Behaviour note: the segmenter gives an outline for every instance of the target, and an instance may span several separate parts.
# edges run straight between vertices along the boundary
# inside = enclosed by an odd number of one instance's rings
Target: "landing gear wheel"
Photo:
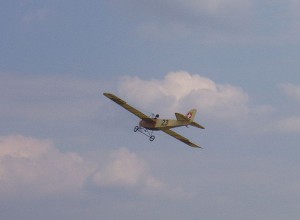
[[[139,126],[135,126],[134,128],[134,132],[137,132],[139,130]]]
[[[149,138],[150,141],[153,141],[155,138],[155,136],[151,135]]]

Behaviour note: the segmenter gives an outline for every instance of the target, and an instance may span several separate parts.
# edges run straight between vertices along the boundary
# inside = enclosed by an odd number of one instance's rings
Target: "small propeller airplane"
[[[139,131],[148,137],[150,141],[154,141],[155,137],[152,132],[155,131],[160,130],[169,135],[190,146],[198,148],[203,148],[192,142],[191,141],[177,133],[171,130],[171,128],[186,126],[190,125],[201,129],[205,129],[203,126],[193,121],[197,112],[196,108],[191,110],[185,115],[179,113],[175,113],[176,120],[172,119],[158,119],[160,115],[153,115],[150,117],[141,112],[128,104],[125,101],[111,93],[103,93],[103,95],[110,99],[141,119],[139,126],[135,126],[134,131],[135,132]]]

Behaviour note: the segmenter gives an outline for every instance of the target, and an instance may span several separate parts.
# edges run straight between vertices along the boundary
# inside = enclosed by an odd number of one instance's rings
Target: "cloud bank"
[[[110,156],[111,160],[106,164],[106,166],[97,171],[94,176],[93,179],[98,186],[118,186],[135,187],[140,186],[149,188],[154,189],[159,189],[163,185],[160,181],[156,180],[153,176],[149,175],[149,171],[146,163],[134,153],[130,152],[127,148],[122,148],[118,150],[111,152],[109,156]]]
[[[55,194],[63,192],[73,192],[82,188],[87,177],[92,173],[94,165],[86,161],[78,154],[73,152],[63,153],[56,149],[50,141],[46,140],[40,140],[19,135],[13,135],[9,136],[0,137],[0,162],[1,166],[0,177],[0,194],[14,194],[16,195],[25,193],[28,196],[32,195],[35,196],[41,194]]]
[[[0,136],[0,195],[9,197],[22,195],[29,197],[64,194],[71,193],[80,193],[84,191],[89,191],[89,186],[100,188],[114,188],[130,190],[136,193],[141,193],[150,195],[157,194],[168,196],[173,196],[184,195],[181,191],[171,187],[167,184],[162,182],[152,175],[145,160],[136,154],[130,151],[126,148],[122,148],[92,157],[73,152],[62,152],[55,147],[51,141],[47,140],[41,140],[20,135]]]
[[[122,79],[119,88],[120,94],[124,94],[125,98],[132,102],[150,110],[161,111],[165,114],[172,114],[179,111],[183,113],[192,108],[196,108],[203,114],[215,119],[223,120],[241,118],[245,118],[251,110],[248,105],[249,99],[248,95],[241,88],[227,84],[220,84],[216,83],[210,79],[196,74],[191,74],[184,71],[179,71],[177,72],[171,72],[166,75],[164,79],[160,80],[144,80],[137,77],[127,77]]]

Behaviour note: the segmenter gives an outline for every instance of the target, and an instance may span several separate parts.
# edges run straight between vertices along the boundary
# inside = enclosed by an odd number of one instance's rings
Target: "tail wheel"
[[[137,132],[139,130],[139,126],[135,126],[134,128],[134,132]]]
[[[155,136],[151,135],[149,139],[151,141],[153,141],[155,138]]]

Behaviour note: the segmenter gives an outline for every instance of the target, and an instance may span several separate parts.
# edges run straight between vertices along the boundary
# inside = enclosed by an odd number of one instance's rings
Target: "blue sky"
[[[24,1],[1,1],[0,6],[0,120],[0,216],[4,219],[119,219],[252,219],[300,219],[298,208],[300,189],[299,166],[300,101],[299,62],[300,37],[299,16],[300,1],[212,0],[164,0],[58,1]],[[183,128],[175,130],[205,148],[201,150],[190,148],[178,141],[158,132],[154,142],[150,143],[146,137],[132,132],[138,119],[102,95],[106,91],[114,93],[146,113],[159,113],[162,117],[175,118],[174,112],[186,113],[189,109],[198,108],[196,120],[207,129]]]

